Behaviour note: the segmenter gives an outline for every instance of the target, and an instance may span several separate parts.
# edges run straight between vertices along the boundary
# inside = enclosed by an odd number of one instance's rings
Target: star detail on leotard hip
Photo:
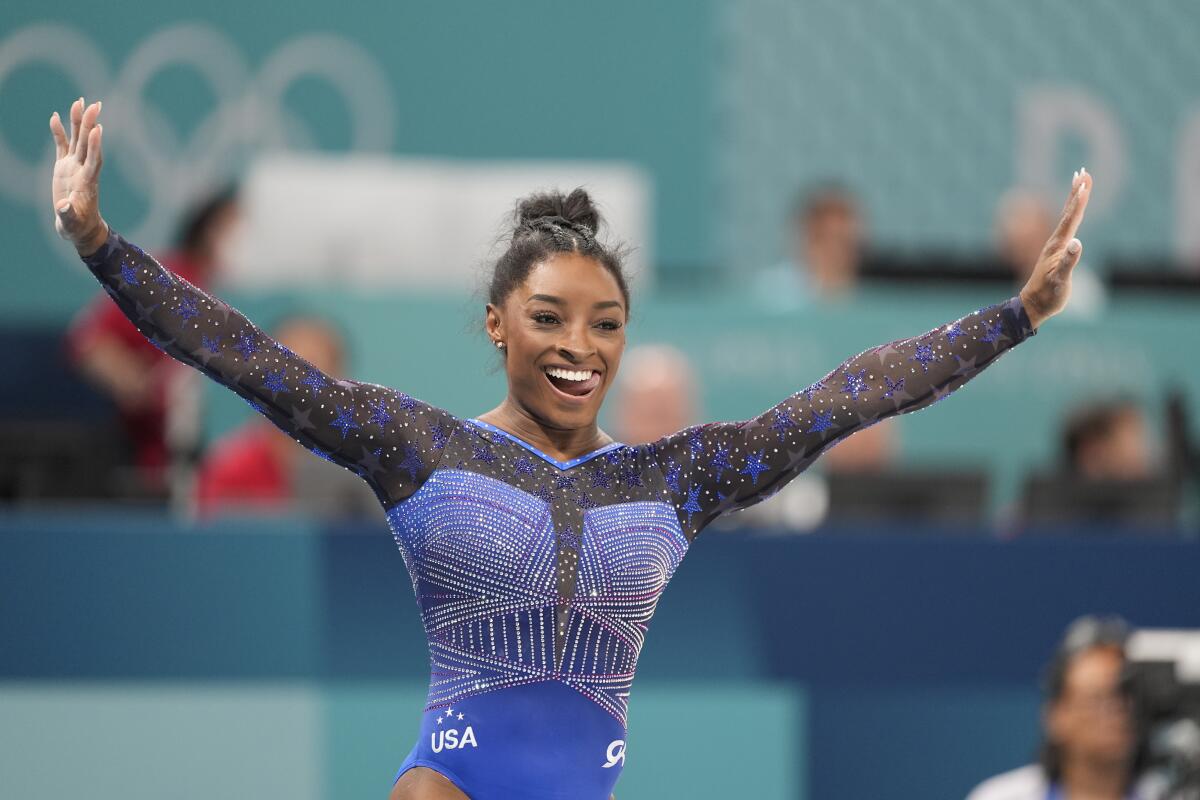
[[[719,481],[724,470],[733,470],[733,465],[729,458],[730,452],[728,447],[721,445],[717,450],[709,464],[710,468],[716,469],[715,479]]]
[[[523,456],[517,459],[514,465],[514,476],[518,476],[523,474],[528,475],[533,475],[534,471],[534,465],[531,459]]]
[[[669,459],[664,474],[665,481],[667,485],[673,492],[677,494],[681,492],[679,480],[680,479],[681,467],[674,459]]]
[[[473,460],[479,460],[489,464],[493,463],[495,459],[495,455],[492,451],[490,446],[486,444],[477,444],[473,446]]]
[[[410,445],[405,445],[405,457],[398,465],[398,469],[408,470],[411,480],[416,480],[417,473],[423,468],[423,462],[420,456],[420,451],[417,447]]]
[[[610,488],[612,480],[610,475],[602,466],[597,464],[591,469],[590,474],[592,486],[599,489],[606,489]]]
[[[681,505],[681,509],[687,512],[688,516],[688,523],[691,523],[692,515],[702,511],[698,498],[701,488],[698,486],[690,486],[687,491],[688,496],[685,502]]]
[[[448,442],[449,438],[449,427],[440,421],[428,427],[432,440],[431,444],[434,449],[440,450],[444,448]]]

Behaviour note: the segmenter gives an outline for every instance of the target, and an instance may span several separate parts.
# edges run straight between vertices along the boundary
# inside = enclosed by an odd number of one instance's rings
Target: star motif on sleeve
[[[709,466],[716,469],[716,480],[719,481],[724,470],[733,469],[733,465],[729,459],[729,447],[719,446]]]
[[[312,408],[302,411],[293,405],[291,424],[294,429],[299,432],[309,429],[316,429],[310,420]]]
[[[332,463],[337,463],[331,456],[329,453],[319,448],[312,448],[312,452],[319,457],[323,459]]]
[[[268,412],[266,408],[262,404],[255,400],[246,398],[246,402],[251,408],[258,413],[266,415]]]
[[[665,479],[668,486],[671,490],[677,494],[681,492],[679,481],[681,470],[681,466],[672,459],[668,461],[667,469],[664,472]]]
[[[757,479],[760,473],[769,469],[763,459],[765,448],[759,450],[757,453],[746,455],[746,467],[738,472],[741,474],[749,474],[752,478],[752,483],[756,485]]]
[[[340,405],[335,405],[337,415],[336,419],[332,421],[331,425],[340,430],[344,439],[350,429],[358,429],[362,427],[355,423],[352,409],[342,409]]]
[[[310,387],[315,396],[318,390],[326,386],[327,382],[323,374],[314,368],[310,367],[305,377],[301,382],[302,384]]]
[[[846,370],[844,374],[845,385],[842,389],[842,394],[850,394],[853,400],[857,400],[859,395],[867,391],[868,387],[864,377],[866,370],[865,368],[855,373]]]
[[[912,361],[916,361],[921,365],[923,373],[928,371],[928,364],[936,360],[936,356],[934,355],[932,346],[925,344],[918,344],[915,351],[914,355],[907,360]]]
[[[702,435],[702,428],[696,427],[691,430],[688,435],[688,445],[691,455],[695,458],[703,452],[704,446]]]
[[[966,335],[962,330],[960,322],[955,322],[946,330],[946,336],[949,342],[952,343],[958,338],[966,336]]]
[[[833,427],[832,417],[833,413],[832,409],[822,412],[812,411],[813,418],[808,433],[818,433],[826,431]]]
[[[811,402],[813,394],[826,388],[823,378],[802,391],[805,395],[807,400]]]
[[[129,286],[136,286],[140,283],[137,277],[137,272],[132,266],[127,263],[123,263],[120,269],[120,274],[122,283]]]
[[[621,462],[624,456],[623,452],[620,448],[616,448],[605,453],[604,456],[605,461],[610,464],[617,464]]]
[[[977,356],[973,356],[969,359],[963,359],[955,355],[955,358],[959,365],[954,374],[955,377],[965,376],[969,376],[978,371],[978,367],[976,366]]]
[[[994,323],[986,326],[985,334],[981,337],[981,341],[988,343],[998,344],[1001,339],[1006,337],[1003,330],[1002,320],[998,319]]]
[[[688,516],[688,522],[690,525],[692,514],[702,512],[698,499],[700,490],[700,486],[691,486],[687,491],[688,495],[686,501],[682,504],[681,509],[687,512]]]
[[[170,288],[173,284],[170,276],[164,271],[160,271],[154,276],[153,281],[156,285],[166,288]]]
[[[375,473],[386,473],[386,469],[382,466],[381,459],[382,447],[372,451],[363,445],[363,454],[359,461],[359,465],[363,474],[374,477]]]
[[[611,485],[611,476],[605,471],[601,465],[597,464],[591,469],[590,474],[592,485],[597,488],[604,489],[608,489]]]
[[[515,475],[525,474],[528,475],[532,475],[534,471],[534,466],[532,461],[528,458],[523,456],[518,458],[514,465]]]
[[[411,412],[417,406],[417,401],[411,396],[404,392],[400,392],[397,397],[399,406],[402,410]]]
[[[284,380],[284,370],[280,369],[268,373],[263,385],[265,389],[272,391],[273,397],[281,392],[287,392],[288,388]]]
[[[776,432],[781,441],[786,438],[789,431],[797,426],[789,411],[785,408],[777,408],[774,412],[775,417],[770,428]]]
[[[371,402],[370,407],[372,412],[367,424],[375,424],[381,427],[385,426],[393,417],[386,409],[383,399],[376,399]]]
[[[403,469],[408,471],[412,480],[416,480],[417,472],[423,468],[423,463],[418,448],[411,445],[405,445],[405,458],[399,463],[398,468]]]
[[[168,347],[174,343],[176,339],[167,339],[164,337],[154,334],[149,337],[149,341],[156,347],[164,352],[168,352]]]
[[[429,429],[432,439],[432,445],[434,449],[440,450],[444,448],[448,442],[449,436],[448,427],[443,422],[439,421],[433,425]]]
[[[258,351],[257,345],[251,333],[247,332],[243,332],[238,337],[237,343],[233,346],[242,356],[244,360],[248,360],[250,355]]]
[[[473,446],[473,460],[480,460],[486,463],[490,464],[494,462],[495,456],[490,447],[486,444],[477,444]]]
[[[206,334],[202,334],[202,345],[203,349],[207,350],[214,355],[219,353],[221,336],[210,337]]]
[[[557,477],[556,476],[554,488],[557,490],[573,490],[576,479],[572,476],[561,475]]]
[[[954,390],[948,386],[934,387],[933,389],[934,403],[940,402],[953,393]]]
[[[185,295],[179,304],[175,313],[185,321],[189,321],[200,314],[197,301],[195,297],[190,295]]]
[[[137,314],[137,322],[149,321],[154,310],[158,308],[160,304],[156,304],[148,307],[138,301],[134,303]]]
[[[905,380],[902,376],[898,381],[894,381],[888,376],[883,376],[887,387],[887,391],[882,396],[883,399],[892,399],[896,392],[904,389]]]

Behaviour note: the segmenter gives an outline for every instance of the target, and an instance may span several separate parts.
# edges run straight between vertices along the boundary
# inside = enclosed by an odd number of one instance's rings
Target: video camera
[[[1146,761],[1145,767],[1163,787],[1162,797],[1168,800],[1200,800],[1200,630],[1168,630],[1145,629],[1134,631],[1126,645],[1126,669],[1122,684],[1131,698],[1138,738]]]

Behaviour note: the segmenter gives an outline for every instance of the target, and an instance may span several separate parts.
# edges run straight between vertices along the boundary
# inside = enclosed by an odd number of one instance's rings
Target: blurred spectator
[[[895,464],[898,447],[895,423],[895,419],[887,419],[860,430],[838,443],[824,454],[818,462],[826,472],[843,474],[881,472]]]
[[[1075,411],[1069,416],[1063,432],[1063,448],[1067,471],[1078,477],[1089,480],[1139,480],[1151,477],[1154,471],[1151,464],[1146,422],[1139,406],[1133,400],[1121,399],[1084,406]]]
[[[1032,190],[1014,189],[1004,195],[997,205],[994,222],[994,238],[997,257],[1011,271],[1017,284],[1022,285],[1027,281],[1058,219],[1058,211],[1043,195]],[[1106,292],[1103,284],[1087,265],[1085,252],[1083,261],[1072,272],[1071,298],[1063,314],[1080,318],[1095,318],[1106,304]]]
[[[1139,751],[1128,697],[1120,690],[1129,627],[1119,618],[1084,617],[1072,623],[1046,672],[1042,721],[1043,740],[1038,763],[1007,772],[985,781],[968,796],[968,800],[1034,800],[1086,798],[1090,800],[1152,800],[1162,793],[1139,775]]]
[[[154,495],[166,494],[170,455],[167,438],[170,383],[189,369],[154,347],[103,291],[77,314],[65,334],[64,345],[68,359],[84,376],[114,401],[144,492]],[[174,249],[163,255],[161,261],[181,277],[201,288],[208,288],[219,273],[219,259],[240,218],[236,190],[229,187],[198,205],[182,222]]]
[[[661,344],[632,347],[624,356],[612,409],[615,438],[630,445],[647,443],[692,425],[696,417],[695,398],[698,390],[691,365],[686,355],[673,346]]]
[[[260,415],[256,416],[214,443],[200,464],[195,481],[194,506],[196,518],[207,519],[225,512],[278,513],[301,512],[320,517],[383,516],[379,502],[366,482],[358,475],[340,466],[313,456],[289,436]],[[326,374],[339,378],[344,376],[345,354],[343,339],[329,323],[314,317],[296,316],[279,323],[273,337]]]
[[[857,287],[865,233],[865,222],[858,200],[848,188],[835,182],[824,182],[802,191],[792,210],[789,221],[789,257],[782,262],[763,271],[755,280],[754,291],[760,301],[769,307],[791,308],[851,298]]]

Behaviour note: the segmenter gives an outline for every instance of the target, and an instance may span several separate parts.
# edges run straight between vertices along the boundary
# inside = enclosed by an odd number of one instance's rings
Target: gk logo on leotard
[[[614,766],[619,762],[623,766],[625,762],[625,740],[614,740],[609,745],[607,749],[607,763],[603,764],[603,768],[610,768]]]

